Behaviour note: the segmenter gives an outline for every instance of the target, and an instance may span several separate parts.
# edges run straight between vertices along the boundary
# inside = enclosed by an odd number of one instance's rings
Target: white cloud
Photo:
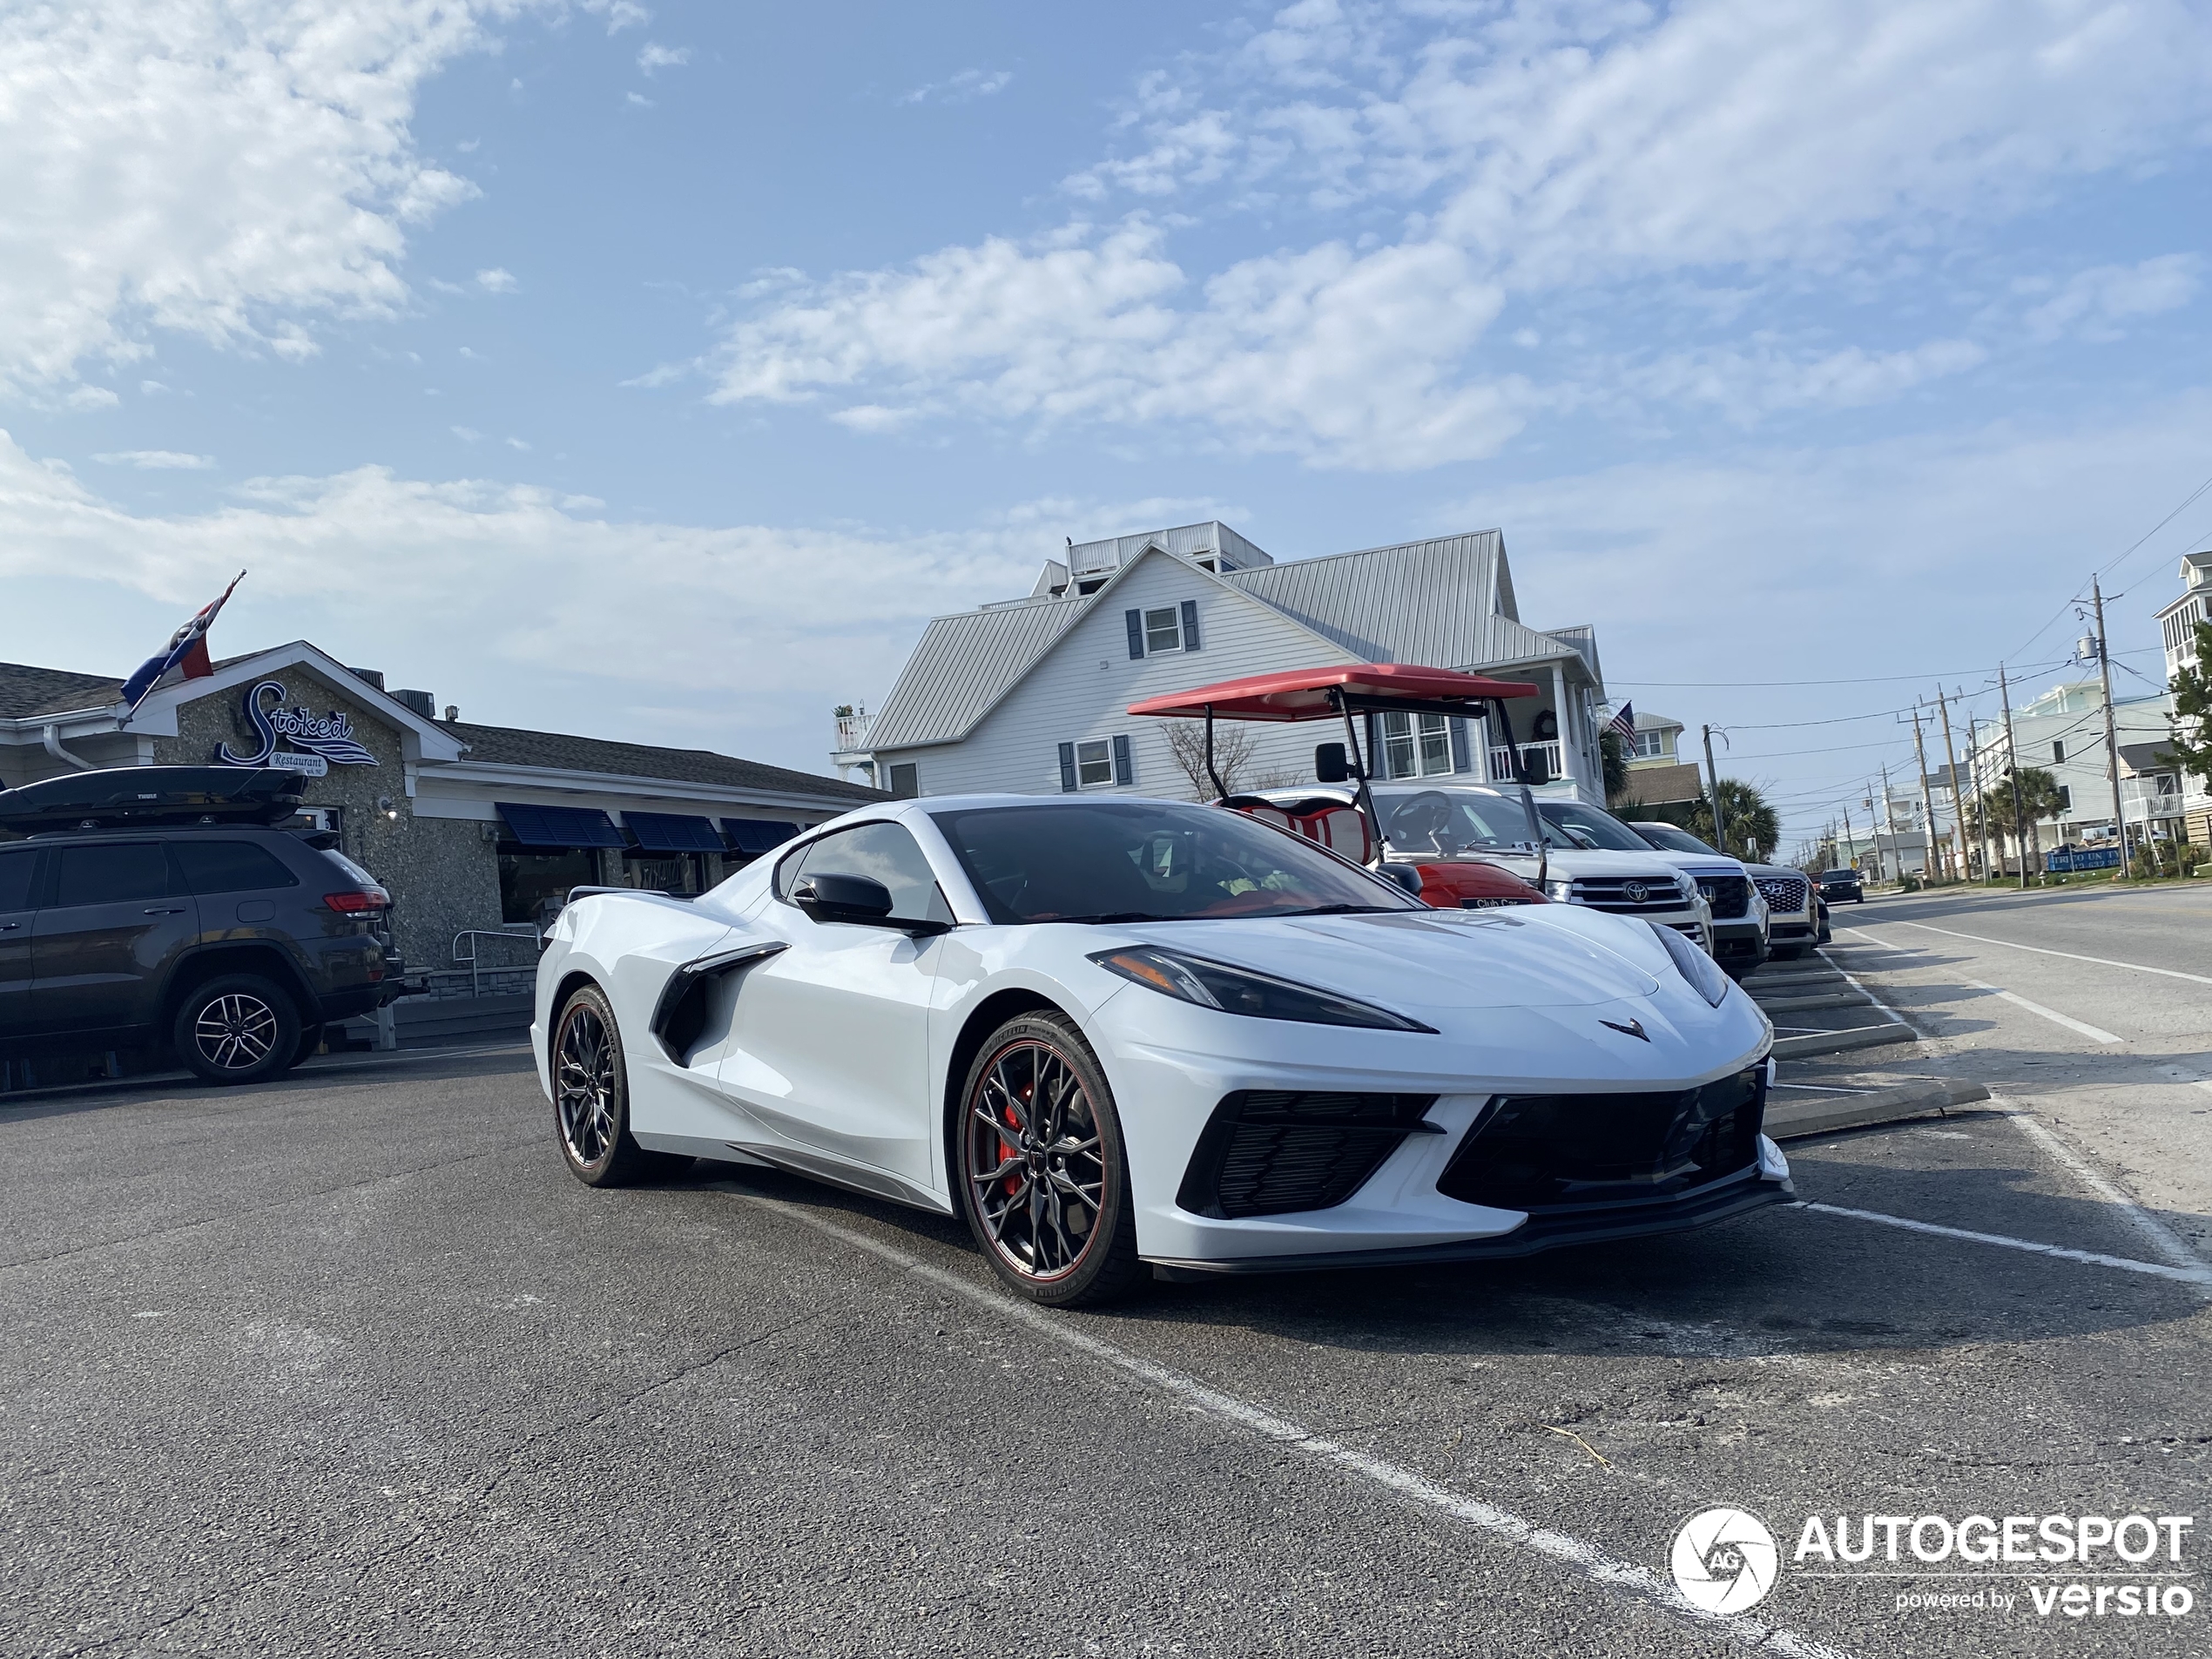
[[[165,450],[130,450],[97,454],[91,458],[105,464],[128,466],[142,469],[206,469],[216,465],[213,457],[182,452]]]
[[[226,652],[306,636],[349,661],[381,662],[402,648],[427,682],[481,718],[653,740],[651,729],[621,718],[622,706],[687,707],[721,726],[691,741],[740,745],[745,725],[791,733],[776,759],[822,770],[833,703],[883,694],[927,616],[1026,592],[1042,560],[1063,543],[1144,523],[1182,523],[1227,509],[1212,501],[1030,502],[953,529],[925,534],[610,521],[593,499],[487,482],[422,482],[372,466],[330,476],[253,479],[218,511],[169,516],[131,513],[0,434],[0,583],[75,582],[78,604],[54,605],[64,624],[42,643],[39,661],[88,670],[106,666],[116,648],[108,621],[116,595],[136,595],[190,611],[243,566],[252,573],[222,621]]]
[[[653,15],[651,11],[634,0],[583,0],[583,10],[588,14],[603,17],[606,19],[607,33],[611,37],[630,27],[641,26],[650,22]]]
[[[2075,330],[2108,337],[2117,333],[2120,323],[2182,308],[2197,294],[2203,260],[2195,254],[2168,254],[2129,266],[2107,265],[2077,273],[2049,299],[2028,310],[2022,320],[2031,337],[2048,341]]]
[[[2090,175],[2146,167],[2212,133],[2212,15],[2182,0],[1819,0],[1778,9],[1763,0],[1690,0],[1662,9],[1615,0],[1519,0],[1519,3],[1300,0],[1223,55],[1189,57],[1139,81],[1113,154],[1065,183],[1078,199],[1136,198],[1175,211],[936,250],[905,266],[775,285],[725,335],[715,400],[816,401],[845,426],[882,432],[946,418],[1166,426],[1235,449],[1290,452],[1318,465],[1405,469],[1493,454],[1532,408],[1681,400],[1750,421],[1786,411],[1862,407],[1964,371],[2021,339],[2019,320],[1935,322],[1919,344],[1851,339],[1804,314],[1817,299],[1929,298],[1931,266],[1944,249],[2049,205]],[[2089,273],[2035,309],[2027,336],[2155,314],[2195,292],[2194,264],[2161,262]],[[1210,246],[1244,211],[1265,214],[1276,251],[1208,270],[1176,256],[1169,232],[1203,224]],[[1508,302],[1552,325],[1511,336],[1574,357],[1548,388],[1531,358],[1503,359],[1484,334]],[[1392,215],[1396,242],[1337,239],[1349,211]],[[1591,385],[1582,368],[1602,360],[1608,383]]]
[[[467,442],[473,443],[480,440],[483,435],[476,429],[462,425],[454,425],[448,428],[453,435]]]
[[[474,185],[420,157],[408,128],[419,85],[455,56],[482,44],[477,7],[435,0],[369,0],[339,10],[254,0],[221,6],[185,0],[83,0],[73,5],[17,7],[0,14],[0,385],[31,389],[66,383],[86,360],[144,357],[157,331],[175,330],[219,344],[260,341],[293,358],[314,349],[297,320],[320,314],[388,315],[406,297],[398,271],[408,229],[474,193]]]
[[[732,331],[713,401],[801,401],[827,389],[864,386],[873,395],[840,417],[861,429],[884,429],[924,413],[954,408],[997,420],[1198,422],[1236,449],[1295,453],[1326,463],[1399,469],[1490,452],[1518,427],[1514,384],[1453,388],[1449,372],[1500,309],[1498,289],[1478,280],[1460,251],[1440,244],[1398,246],[1359,256],[1340,244],[1241,262],[1206,283],[1197,306],[1171,306],[1187,278],[1163,253],[1160,227],[1135,218],[1099,236],[1074,232],[1027,245],[995,239],[977,247],[942,249],[903,271],[853,275],[788,293],[765,314]]]
[[[69,391],[61,400],[64,406],[73,411],[86,412],[116,407],[120,401],[117,394],[104,387],[80,385]]]
[[[626,102],[632,106],[649,109],[658,107],[655,101],[633,91],[626,93]]]
[[[691,61],[691,51],[689,47],[669,48],[649,41],[637,55],[637,63],[638,69],[649,77],[660,69],[686,65]]]
[[[968,68],[941,81],[926,84],[902,95],[896,102],[904,105],[916,105],[932,101],[942,104],[961,104],[997,94],[1014,78],[1011,71]]]
[[[475,280],[479,287],[487,293],[500,294],[513,293],[519,287],[519,282],[512,273],[501,266],[477,271]]]

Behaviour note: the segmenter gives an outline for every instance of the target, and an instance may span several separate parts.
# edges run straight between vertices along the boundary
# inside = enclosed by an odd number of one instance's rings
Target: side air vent
[[[1245,1090],[1234,1092],[1222,1099],[1202,1134],[1178,1193],[1177,1204],[1192,1213],[1230,1218],[1325,1209],[1343,1203],[1363,1185],[1408,1134],[1443,1132],[1423,1120],[1434,1096]]]
[[[1498,1097],[1479,1116],[1438,1183],[1440,1191],[1461,1201],[1519,1211],[1672,1197],[1754,1164],[1765,1099],[1764,1063],[1699,1088],[1658,1093],[1523,1096]]]

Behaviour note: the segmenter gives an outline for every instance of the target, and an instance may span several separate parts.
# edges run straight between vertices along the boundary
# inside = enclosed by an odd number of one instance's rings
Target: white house
[[[2182,595],[2155,613],[2161,629],[2166,682],[2170,692],[2175,676],[2182,666],[2195,664],[2195,626],[2212,620],[2212,550],[2186,554],[2181,563],[2179,574],[2184,588]],[[2200,844],[2212,840],[2212,792],[2202,778],[2188,774],[2169,776],[2171,786],[2180,792],[2178,809],[2187,823],[2188,837]],[[2136,759],[2138,772],[2155,772],[2155,756],[2149,766],[2123,751],[2123,759]]]
[[[1226,526],[1211,522],[1076,545],[1046,563],[1030,596],[933,620],[879,711],[840,718],[836,763],[900,795],[1099,791],[1179,795],[1204,793],[1176,760],[1168,723],[1128,716],[1127,706],[1147,697],[1264,671],[1368,662],[1400,662],[1475,671],[1534,683],[1540,695],[1511,705],[1516,742],[1541,754],[1559,792],[1602,799],[1595,709],[1604,696],[1594,631],[1586,625],[1541,632],[1521,623],[1502,536],[1496,529],[1281,563]],[[1386,775],[1502,779],[1511,774],[1501,738],[1440,717],[1381,716],[1374,737]],[[1224,741],[1251,745],[1231,787],[1311,779],[1314,744],[1339,734],[1311,725],[1222,727]]]

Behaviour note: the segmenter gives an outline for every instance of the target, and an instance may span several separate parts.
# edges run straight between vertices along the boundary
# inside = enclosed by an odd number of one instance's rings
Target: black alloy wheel
[[[1103,1071],[1073,1022],[1055,1013],[1018,1016],[993,1034],[971,1069],[962,1094],[957,1143],[960,1186],[971,1230],[1002,1282],[1028,1300],[1055,1307],[1096,1304],[1126,1293],[1142,1277],[1119,1122]]]
[[[179,1060],[200,1077],[218,1084],[234,1085],[262,1082],[289,1069],[300,1039],[300,1016],[293,999],[274,982],[257,974],[223,974],[192,988],[181,1001],[171,1030],[172,1047]]]
[[[550,1062],[556,1130],[566,1164],[579,1181],[595,1187],[621,1186],[669,1174],[692,1162],[686,1157],[648,1151],[633,1139],[629,1130],[629,1085],[618,1023],[606,996],[595,986],[583,986],[571,995],[556,1022]]]

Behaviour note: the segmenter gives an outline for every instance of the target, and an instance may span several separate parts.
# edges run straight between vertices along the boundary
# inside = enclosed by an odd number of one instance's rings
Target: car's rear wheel
[[[1128,1293],[1142,1278],[1126,1159],[1117,1114],[1103,1070],[1074,1022],[1055,1013],[1020,1015],[992,1034],[971,1068],[961,1096],[957,1180],[971,1230],[1001,1281],[1027,1299],[1054,1307],[1095,1305]]]
[[[580,1181],[595,1187],[621,1186],[665,1177],[691,1163],[687,1157],[648,1151],[631,1135],[627,1073],[617,1021],[603,991],[588,985],[577,989],[563,1006],[555,1025],[550,1057],[556,1133],[567,1166]]]
[[[253,1083],[275,1076],[289,1068],[300,1039],[300,1016],[293,998],[273,981],[257,974],[223,974],[195,987],[183,998],[172,1028],[172,1046],[180,1062],[205,1080],[227,1085]]]

